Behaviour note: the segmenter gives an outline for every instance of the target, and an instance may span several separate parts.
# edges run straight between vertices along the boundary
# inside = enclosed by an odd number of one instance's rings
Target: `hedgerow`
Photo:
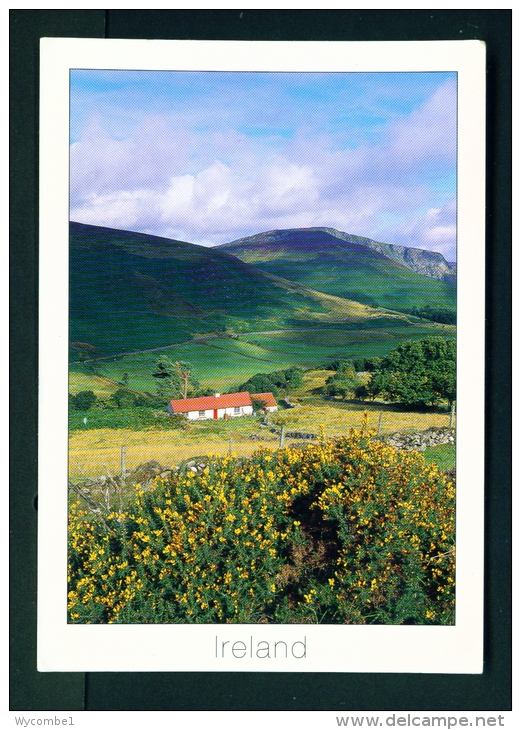
[[[426,464],[421,453],[399,451],[375,438],[374,432],[361,428],[336,441],[321,441],[301,449],[260,450],[252,458],[213,457],[202,473],[180,473],[167,480],[157,478],[151,491],[137,487],[135,496],[122,511],[95,518],[73,504],[69,522],[69,621],[77,623],[222,623],[238,622],[386,624],[452,624],[454,620],[454,550],[455,486],[432,464]]]

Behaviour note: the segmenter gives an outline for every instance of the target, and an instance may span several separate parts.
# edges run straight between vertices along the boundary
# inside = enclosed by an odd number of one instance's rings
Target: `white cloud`
[[[358,141],[358,147],[339,146],[339,132],[331,135],[303,127],[285,141],[279,135],[249,136],[236,129],[210,131],[196,125],[191,127],[185,118],[159,114],[144,115],[128,137],[120,140],[109,134],[100,115],[91,117],[83,133],[71,146],[71,220],[144,232],[205,244],[220,243],[274,228],[327,226],[389,242],[433,249],[455,257],[455,217],[452,180],[455,170],[455,87],[450,80],[438,88],[426,101],[407,115],[394,115],[377,142]]]
[[[115,139],[107,134],[99,117],[93,116],[80,141],[73,142],[70,151],[71,185],[71,202],[73,206],[80,201],[86,199],[94,193],[100,194],[120,190],[132,190],[147,188],[158,190],[163,190],[171,176],[177,171],[184,171],[189,158],[189,137],[185,131],[173,127],[162,117],[151,117],[143,122],[132,137],[121,140]]]
[[[428,160],[452,159],[456,153],[456,91],[453,80],[448,80],[433,93],[426,101],[406,118],[396,123],[391,129],[392,138],[391,147],[393,158],[406,165]]]
[[[444,255],[447,261],[456,262],[456,205],[454,199],[441,207],[428,209],[411,215],[397,224],[382,228],[379,232],[379,240],[391,243],[436,251]]]

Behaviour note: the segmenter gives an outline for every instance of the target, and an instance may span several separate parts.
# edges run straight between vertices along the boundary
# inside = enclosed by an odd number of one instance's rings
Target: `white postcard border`
[[[39,475],[38,564],[38,670],[45,671],[248,671],[481,673],[483,657],[484,372],[485,150],[485,46],[480,41],[354,42],[142,41],[50,38],[41,41],[40,144]],[[69,71],[73,68],[106,69],[280,71],[456,71],[458,75],[458,361],[456,626],[182,625],[67,625],[66,613],[67,450],[69,171]],[[220,657],[215,644],[224,641],[285,641],[296,650],[288,658],[268,659]],[[304,641],[307,655],[300,657]]]

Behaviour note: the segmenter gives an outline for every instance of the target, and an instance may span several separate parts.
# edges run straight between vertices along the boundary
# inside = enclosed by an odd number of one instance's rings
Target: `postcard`
[[[38,664],[39,671],[189,671],[481,673],[483,648],[485,48],[481,42],[212,42],[46,38],[41,41],[40,164],[40,312]]]

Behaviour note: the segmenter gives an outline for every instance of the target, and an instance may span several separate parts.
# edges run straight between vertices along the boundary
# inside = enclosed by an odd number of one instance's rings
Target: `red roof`
[[[259,400],[264,402],[265,407],[277,406],[276,400],[271,392],[267,392],[269,393],[252,394],[252,398]]]
[[[235,393],[184,399],[171,400],[170,405],[173,413],[185,413],[195,411],[221,409],[233,407],[252,406],[252,398],[263,401],[266,407],[277,406],[274,396],[271,392],[251,395],[247,392],[241,392]]]
[[[217,396],[207,396],[175,400],[170,400],[170,405],[174,413],[185,413],[195,411],[209,410],[252,405],[251,397],[248,392],[239,392],[241,393],[224,394]]]

